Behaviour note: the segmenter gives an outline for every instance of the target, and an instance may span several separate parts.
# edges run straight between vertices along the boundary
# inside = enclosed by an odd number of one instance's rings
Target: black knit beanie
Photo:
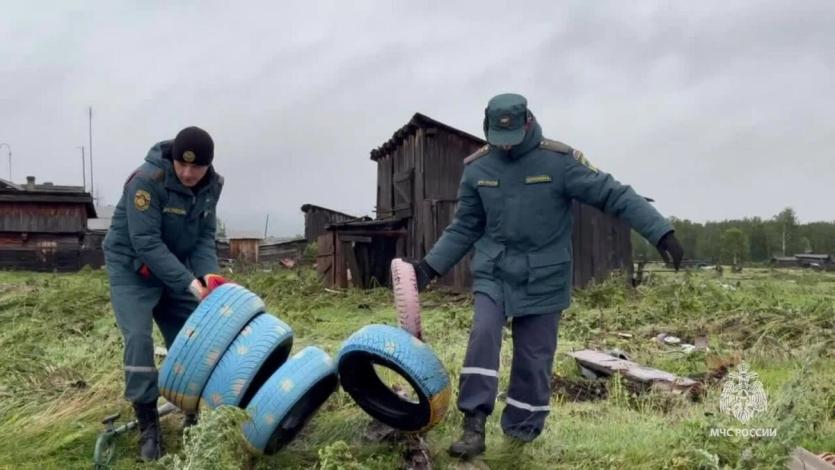
[[[214,146],[213,141],[209,134],[202,129],[192,126],[184,129],[179,132],[175,138],[172,148],[172,158],[179,161],[203,166],[207,166],[212,163]]]

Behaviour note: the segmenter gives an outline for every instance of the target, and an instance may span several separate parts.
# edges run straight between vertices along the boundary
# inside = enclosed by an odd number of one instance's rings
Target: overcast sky
[[[479,136],[483,109],[490,96],[507,91],[525,94],[546,135],[582,149],[591,162],[655,200],[661,213],[699,221],[752,216],[770,217],[786,206],[794,207],[802,222],[835,218],[835,2],[823,1],[708,2],[635,1],[519,2],[284,2],[117,2],[111,1],[3,2],[0,17],[0,141],[12,144],[14,181],[30,175],[59,184],[81,184],[80,145],[87,145],[87,107],[92,105],[95,189],[105,203],[116,204],[125,179],[155,142],[171,138],[183,127],[196,124],[210,132],[215,141],[215,166],[227,179],[218,212],[232,230],[263,230],[265,215],[270,214],[270,234],[287,236],[303,232],[302,203],[313,203],[354,214],[374,216],[376,169],[368,154],[418,111]],[[8,177],[6,147],[0,148],[0,178]]]

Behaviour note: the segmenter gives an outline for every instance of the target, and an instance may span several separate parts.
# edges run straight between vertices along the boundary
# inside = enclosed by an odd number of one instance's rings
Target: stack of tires
[[[265,309],[265,304],[257,295],[241,286],[229,283],[218,287],[203,301],[189,318],[172,345],[159,373],[160,392],[168,400],[186,413],[226,405],[245,408],[250,416],[243,429],[247,442],[255,453],[273,454],[292,440],[340,384],[361,407],[377,419],[393,427],[407,431],[427,430],[439,422],[445,412],[449,398],[449,380],[443,365],[425,344],[403,329],[384,325],[369,325],[354,333],[343,343],[336,362],[321,348],[310,346],[292,355],[293,333],[290,327]],[[373,370],[375,364],[387,367],[402,375],[418,393],[418,401],[406,400],[385,385]]]

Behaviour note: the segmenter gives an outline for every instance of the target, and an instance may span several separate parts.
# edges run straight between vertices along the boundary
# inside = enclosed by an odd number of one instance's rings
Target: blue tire
[[[246,325],[223,355],[210,377],[202,393],[201,407],[215,408],[222,405],[236,406],[245,408],[256,392],[263,384],[287,359],[292,348],[293,334],[289,326],[271,314],[265,313],[258,315]]]
[[[251,448],[258,453],[273,454],[290,442],[304,426],[338,386],[338,379],[333,359],[321,349],[310,346],[294,355],[267,380],[250,402],[247,409],[251,419],[244,424],[244,434]]]
[[[160,392],[169,401],[185,412],[193,412],[197,411],[201,394],[216,364],[238,334],[255,315],[264,311],[264,303],[258,296],[243,287],[233,284],[224,284],[216,289],[200,303],[196,310],[192,313],[177,336],[160,370]]]
[[[418,432],[429,430],[440,422],[448,407],[450,395],[450,379],[443,365],[428,345],[401,328],[384,325],[369,325],[352,334],[342,345],[338,358],[339,377],[343,388],[369,415],[390,426],[403,431]],[[393,391],[380,379],[374,368],[375,364],[384,366],[398,373],[408,381],[418,395],[418,403],[404,399]]]

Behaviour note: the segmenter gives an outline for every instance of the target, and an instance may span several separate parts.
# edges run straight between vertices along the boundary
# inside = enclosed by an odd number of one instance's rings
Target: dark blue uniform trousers
[[[558,327],[561,311],[550,314],[522,316],[512,318],[513,357],[506,403],[501,419],[502,430],[509,436],[526,441],[533,440],[541,433],[550,410],[550,385],[554,356],[557,344]],[[498,375],[503,328],[508,320],[502,307],[493,302],[487,295],[475,293],[475,312],[464,364],[460,374],[458,409],[465,413],[481,413],[489,415],[493,411],[498,389]]]
[[[152,336],[152,320],[156,323],[162,334],[167,348],[170,347],[189,315],[196,309],[198,302],[190,293],[175,293],[166,288],[156,278],[144,279],[137,274],[119,266],[108,265],[111,293],[111,301],[117,323],[123,336],[124,345],[125,398],[131,402],[140,403],[154,402],[159,396],[158,383],[158,373],[154,360],[154,346]]]

